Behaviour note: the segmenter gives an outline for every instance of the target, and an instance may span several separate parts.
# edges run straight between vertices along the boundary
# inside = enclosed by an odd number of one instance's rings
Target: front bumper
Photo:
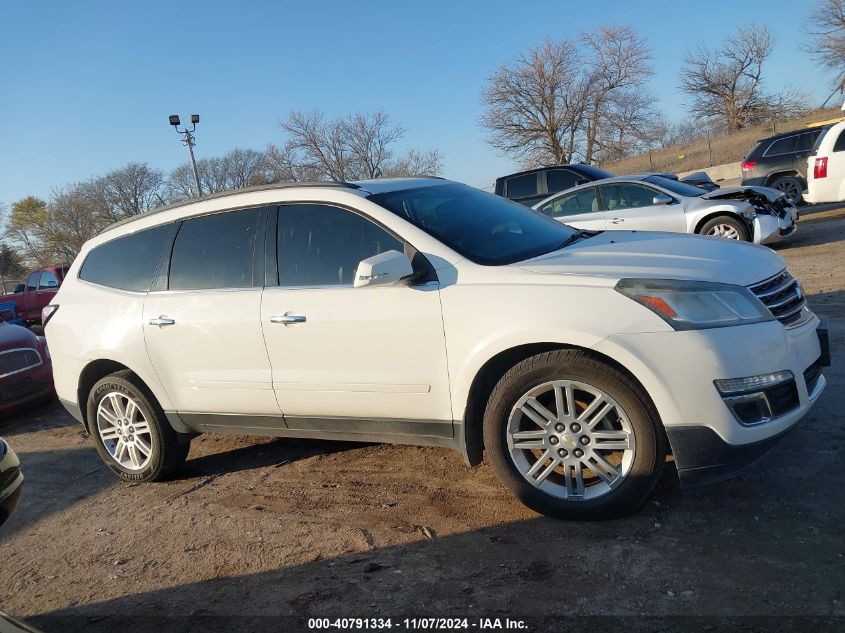
[[[738,472],[762,455],[805,416],[824,388],[825,378],[821,375],[809,391],[804,372],[825,356],[823,338],[817,331],[821,321],[814,317],[797,328],[787,329],[777,321],[733,327],[699,330],[613,335],[594,346],[594,350],[617,360],[637,377],[653,400],[667,433],[682,483],[688,485],[722,479]],[[763,423],[745,426],[737,420],[715,387],[714,380],[755,376],[783,370],[793,372],[797,394],[797,405],[785,413]]]
[[[0,379],[0,415],[5,415],[20,410],[28,404],[51,397],[54,393],[52,366],[50,360],[48,359],[40,365],[29,370],[8,376]]]
[[[794,234],[797,230],[797,225],[791,213],[784,217],[758,214],[753,221],[753,242],[760,244],[770,244],[778,242]]]
[[[4,441],[0,439],[0,526],[4,523],[12,513],[17,505],[21,494],[23,478],[20,468],[20,463],[14,452]]]

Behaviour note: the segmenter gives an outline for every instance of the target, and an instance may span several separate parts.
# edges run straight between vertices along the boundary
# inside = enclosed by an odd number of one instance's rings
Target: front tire
[[[666,444],[656,416],[638,386],[618,370],[580,350],[559,350],[534,356],[517,364],[502,377],[491,394],[484,414],[484,439],[489,461],[500,479],[525,505],[542,514],[562,519],[604,519],[626,514],[644,502],[658,481],[665,460]]]
[[[109,375],[96,383],[89,394],[87,405],[87,417],[90,433],[94,440],[96,448],[103,461],[119,478],[130,481],[154,481],[161,480],[185,462],[190,444],[187,438],[180,438],[167,421],[162,410],[141,380],[129,370]]]
[[[719,237],[741,241],[749,241],[749,235],[748,228],[743,221],[738,218],[726,215],[722,215],[713,218],[706,222],[699,231],[699,234]]]

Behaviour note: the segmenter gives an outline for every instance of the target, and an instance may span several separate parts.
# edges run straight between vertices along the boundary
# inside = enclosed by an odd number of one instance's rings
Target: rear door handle
[[[151,325],[160,326],[158,327],[165,326],[175,325],[175,320],[161,316],[157,318],[150,319],[148,323]]]
[[[624,218],[612,218],[612,219],[608,221],[613,224],[618,224],[624,222]]]
[[[287,325],[293,324],[302,323],[306,322],[306,316],[300,315],[289,315],[285,314],[285,315],[270,316],[270,323],[279,323]]]

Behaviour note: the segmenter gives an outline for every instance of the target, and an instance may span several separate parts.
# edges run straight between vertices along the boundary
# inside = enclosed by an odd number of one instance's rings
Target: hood
[[[0,322],[0,352],[17,348],[29,348],[38,349],[36,335],[29,330],[23,327],[4,322]]]
[[[769,187],[753,186],[741,186],[739,187],[731,187],[721,188],[704,194],[699,198],[708,200],[725,199],[744,199],[756,197],[764,197],[768,202],[772,203],[784,196],[783,192]]]
[[[721,238],[670,233],[630,231],[606,231],[594,237],[583,240],[564,249],[516,264],[525,271],[544,274],[562,274],[620,278],[682,279],[719,282],[746,286],[774,276],[786,267],[785,261],[773,251],[765,247]]]

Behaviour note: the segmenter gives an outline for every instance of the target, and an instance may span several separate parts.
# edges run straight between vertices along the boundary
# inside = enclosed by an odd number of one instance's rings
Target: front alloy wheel
[[[582,382],[557,380],[544,383],[531,389],[518,400],[510,415],[507,429],[510,458],[527,482],[548,494],[565,500],[580,501],[599,498],[617,488],[630,473],[636,450],[636,439],[628,416],[615,400],[599,388]]]
[[[561,349],[536,355],[516,364],[499,381],[490,395],[484,415],[484,442],[487,458],[501,480],[526,505],[536,511],[556,518],[597,519],[623,515],[640,505],[652,491],[661,473],[666,453],[666,441],[659,419],[643,389],[629,376],[600,358],[582,350]]]

